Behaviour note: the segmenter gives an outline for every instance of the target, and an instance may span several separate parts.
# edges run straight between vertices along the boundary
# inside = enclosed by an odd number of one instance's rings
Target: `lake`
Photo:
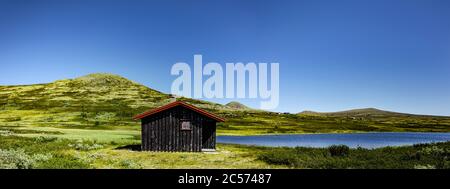
[[[411,145],[421,143],[443,142],[450,141],[450,133],[436,133],[414,132],[371,132],[369,133],[356,133],[334,134],[296,134],[274,135],[244,136],[217,136],[217,142],[221,143],[242,144],[247,145],[270,146],[274,147],[281,146],[293,147],[297,146],[312,147],[327,147],[331,145],[336,145],[341,144],[346,145],[352,148],[362,147],[365,148],[376,148],[390,146],[396,146]]]

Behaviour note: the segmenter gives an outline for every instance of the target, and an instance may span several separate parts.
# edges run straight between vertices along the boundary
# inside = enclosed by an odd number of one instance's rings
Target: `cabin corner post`
[[[145,151],[146,150],[145,146],[146,142],[145,137],[145,133],[146,133],[144,129],[145,125],[144,127],[144,123],[145,122],[141,121],[141,146],[140,144],[141,148],[141,151]]]
[[[212,138],[213,136],[213,141],[212,145],[213,149],[216,149],[216,137],[217,139],[216,133],[217,127],[217,123],[215,123],[213,124],[214,130],[213,128],[213,133]]]

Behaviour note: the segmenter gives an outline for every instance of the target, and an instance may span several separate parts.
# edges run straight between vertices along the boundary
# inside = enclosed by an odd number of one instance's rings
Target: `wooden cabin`
[[[134,119],[141,119],[141,129],[142,138],[141,149],[145,151],[174,151],[197,152],[215,150],[216,142],[216,122],[224,122],[224,119],[199,108],[184,102],[177,101],[155,109],[147,111],[134,117]]]

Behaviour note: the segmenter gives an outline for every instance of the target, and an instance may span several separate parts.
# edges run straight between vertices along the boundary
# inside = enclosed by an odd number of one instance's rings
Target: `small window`
[[[191,130],[192,129],[191,126],[191,122],[187,120],[182,120],[181,123],[181,130]]]

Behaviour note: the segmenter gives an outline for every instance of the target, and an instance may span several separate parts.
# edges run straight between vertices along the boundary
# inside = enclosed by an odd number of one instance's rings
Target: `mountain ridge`
[[[431,117],[450,117],[450,116],[435,115],[415,114],[409,113],[397,112],[369,107],[370,108],[362,108],[350,109],[341,111],[331,112],[319,112],[308,110],[307,110],[297,113],[299,115],[306,115],[327,116],[338,116],[336,117],[349,116],[359,117],[366,116],[388,116],[386,115],[395,116],[410,116]]]
[[[225,106],[236,109],[244,110],[248,110],[252,109],[239,102],[235,101],[232,101],[226,104],[225,105]]]

